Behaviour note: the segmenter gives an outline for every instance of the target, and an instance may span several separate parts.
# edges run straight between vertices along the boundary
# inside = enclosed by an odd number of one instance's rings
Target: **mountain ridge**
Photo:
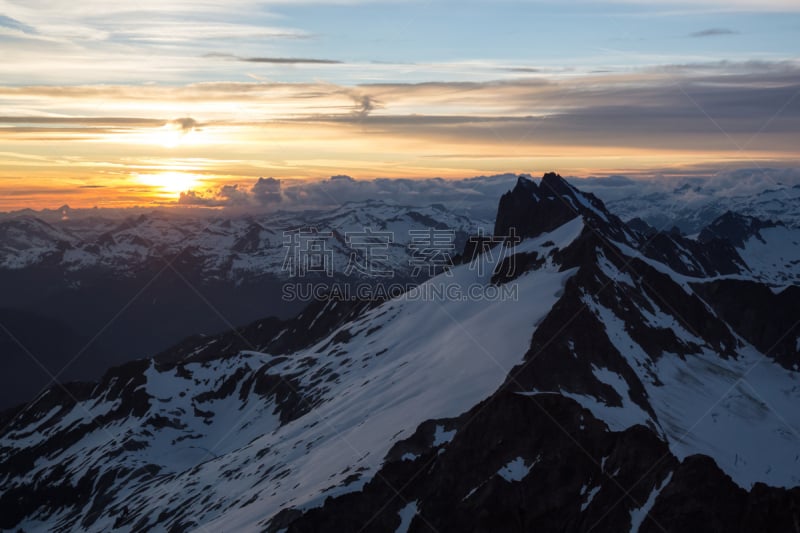
[[[276,531],[394,531],[404,522],[410,531],[508,531],[667,530],[786,531],[798,520],[800,467],[795,456],[800,437],[791,432],[800,395],[792,386],[799,355],[788,340],[778,354],[770,346],[777,337],[790,340],[793,331],[764,333],[770,314],[737,321],[741,304],[726,285],[743,282],[759,288],[764,307],[782,310],[788,323],[800,318],[791,293],[775,292],[765,282],[769,270],[754,276],[733,244],[723,241],[702,260],[679,236],[663,236],[658,247],[555,174],[538,183],[520,180],[498,213],[498,220],[530,220],[506,255],[520,260],[521,271],[501,278],[489,252],[472,257],[490,269],[481,274],[467,261],[425,283],[483,287],[518,284],[518,300],[417,302],[407,296],[332,313],[342,303],[326,302],[296,319],[294,328],[271,319],[223,336],[190,340],[158,358],[139,361],[80,398],[92,416],[47,403],[35,407],[0,434],[4,486],[13,487],[0,496],[1,513],[30,529],[119,528],[123,530],[229,528]],[[108,429],[132,413],[145,426],[105,443],[93,443],[93,421]],[[184,452],[175,463],[167,462],[186,440],[214,452]],[[215,444],[225,418],[251,413]],[[561,224],[543,233],[550,223],[535,212],[542,204]],[[324,316],[330,317],[318,335],[302,335]],[[275,345],[287,333],[300,344]],[[69,421],[91,421],[82,432]],[[33,460],[34,470],[20,466],[26,456]]]

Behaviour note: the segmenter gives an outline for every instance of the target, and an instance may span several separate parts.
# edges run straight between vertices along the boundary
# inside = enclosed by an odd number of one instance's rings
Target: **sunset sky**
[[[727,169],[797,166],[800,131],[800,4],[797,0],[591,1],[369,1],[139,0],[132,2],[37,0],[0,0],[0,211],[23,208],[160,205],[182,201],[207,205],[228,186],[251,187],[259,176],[274,177],[282,184],[346,174],[360,180],[381,177],[464,177],[509,172],[558,171],[567,176],[667,176]]]

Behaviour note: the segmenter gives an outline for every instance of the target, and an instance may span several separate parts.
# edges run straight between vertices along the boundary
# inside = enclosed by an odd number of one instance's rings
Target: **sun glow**
[[[141,174],[137,176],[138,181],[142,184],[157,188],[163,193],[171,195],[178,195],[182,192],[195,188],[201,180],[201,176],[179,172],[163,172],[155,174]]]
[[[191,143],[196,133],[196,122],[190,118],[182,118],[169,121],[155,132],[153,139],[153,143],[162,145],[166,148],[173,148],[185,144]]]

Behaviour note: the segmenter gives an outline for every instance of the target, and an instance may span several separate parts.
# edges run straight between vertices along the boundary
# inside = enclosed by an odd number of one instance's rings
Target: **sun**
[[[142,174],[138,175],[138,180],[142,183],[149,186],[158,188],[161,192],[176,195],[194,188],[200,183],[200,176],[179,172],[163,172],[155,174]]]

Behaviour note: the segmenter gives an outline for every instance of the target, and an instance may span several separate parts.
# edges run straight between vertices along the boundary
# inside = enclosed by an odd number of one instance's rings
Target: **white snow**
[[[498,475],[508,482],[515,482],[520,481],[526,477],[535,463],[526,466],[525,460],[521,457],[517,457],[498,470],[497,475]]]
[[[680,459],[699,453],[710,456],[738,484],[748,490],[758,480],[773,486],[790,487],[800,485],[800,434],[794,428],[800,427],[800,387],[797,373],[789,372],[745,343],[737,359],[725,359],[708,347],[702,345],[700,353],[682,358],[666,351],[654,362],[626,332],[624,321],[592,300],[587,300],[587,304],[604,324],[611,340],[641,381],[656,415],[655,421],[630,401],[624,379],[614,373],[593,369],[598,379],[612,386],[623,398],[624,408],[609,406],[599,400],[565,391],[564,395],[576,400],[615,430],[619,431],[638,423],[645,424],[651,420],[669,444],[672,452]],[[703,342],[675,325],[673,319],[669,317],[660,326],[670,328],[686,342]],[[659,320],[657,315],[650,315],[651,320]]]
[[[590,489],[585,499],[581,504],[581,512],[585,511],[589,506],[598,492],[600,491],[601,487],[600,485],[597,486]],[[581,495],[583,495],[586,488],[584,485],[582,492],[581,490]]]
[[[425,230],[431,227],[445,227],[454,232],[474,234],[478,228],[492,228],[492,221],[462,216],[450,211],[430,206],[404,206],[377,201],[347,204],[332,210],[301,212],[277,212],[228,218],[210,219],[206,215],[177,217],[165,212],[154,212],[124,221],[98,218],[90,225],[77,220],[60,223],[57,228],[33,217],[19,217],[0,221],[0,268],[18,269],[41,263],[51,254],[57,253],[61,242],[69,243],[70,247],[65,250],[60,265],[67,273],[100,267],[125,277],[146,261],[173,256],[184,249],[191,249],[201,263],[207,279],[223,279],[237,283],[254,273],[288,277],[288,272],[284,268],[288,249],[284,241],[283,230],[316,227],[323,235],[335,230],[342,235],[348,232],[362,232],[366,229],[391,232],[393,241],[386,252],[388,266],[399,275],[410,274],[409,255],[410,230]],[[335,236],[325,237],[325,249],[331,253],[334,272],[343,272],[349,262],[352,249]]]
[[[748,239],[738,251],[740,255],[756,278],[762,281],[781,286],[788,284],[800,284],[800,228],[790,228],[779,226],[759,230],[760,237],[754,236]]]
[[[454,436],[456,432],[456,430],[445,431],[443,426],[437,424],[434,437],[433,446],[439,446],[446,443],[450,442]]]
[[[638,533],[641,525],[653,507],[658,496],[664,487],[668,485],[672,477],[672,472],[670,472],[664,480],[656,487],[652,491],[643,505],[639,508],[631,511],[631,533]]]
[[[584,194],[580,193],[575,195],[575,196],[581,204],[603,220],[607,222],[609,221],[605,213],[600,210],[593,205]]]
[[[575,400],[584,407],[590,410],[595,417],[605,422],[612,431],[621,431],[633,425],[639,424],[646,425],[651,421],[651,417],[637,404],[630,399],[628,384],[621,376],[604,368],[593,367],[593,373],[598,380],[612,387],[622,398],[622,406],[611,406],[591,396],[572,393],[568,391],[561,391],[562,395]]]
[[[515,279],[518,298],[503,300],[457,298],[431,301],[403,296],[374,308],[307,349],[276,361],[272,355],[249,351],[227,359],[185,365],[189,378],[173,370],[161,372],[151,364],[142,390],[153,397],[151,410],[142,418],[131,418],[85,437],[77,445],[36,464],[29,476],[34,478],[61,464],[77,479],[91,468],[108,468],[106,453],[119,448],[126,438],[144,443],[141,449],[121,451],[124,463],[134,469],[148,464],[160,466],[159,477],[145,481],[130,477],[118,480],[119,495],[91,529],[95,531],[111,530],[118,508],[145,509],[153,518],[166,510],[186,509],[203,530],[259,531],[274,513],[288,507],[303,509],[321,505],[327,497],[360,489],[376,472],[393,443],[410,436],[423,420],[456,417],[495,391],[527,351],[534,328],[549,311],[574,270],[559,272],[554,264]],[[274,402],[242,388],[243,378],[230,396],[200,402],[194,399],[199,393],[219,391],[224,381],[237,373],[249,376],[269,362],[271,374],[294,375],[300,387],[314,390],[315,406],[309,413],[281,426]],[[454,286],[466,295],[468,287],[487,283],[470,264],[453,268],[451,276],[441,275],[423,285]],[[566,246],[583,224],[577,220],[541,238]],[[155,415],[179,422],[177,427],[156,428],[143,422]],[[454,432],[437,425],[433,439],[438,447],[453,438]],[[10,454],[19,443],[11,434],[0,443]],[[57,424],[57,428],[82,418],[77,409]],[[348,341],[332,342],[345,329],[352,334]],[[21,439],[26,446],[47,436],[43,434]],[[196,500],[210,498],[219,506],[197,505]],[[519,475],[511,464],[510,478]],[[335,371],[336,379],[325,379],[326,375]]]
[[[418,513],[418,505],[416,501],[409,503],[400,510],[399,514],[401,521],[400,525],[398,527],[395,531],[395,533],[407,533],[411,523],[413,519]]]
[[[574,241],[581,233],[585,225],[584,218],[577,216],[551,232],[545,233],[533,238],[526,239],[513,248],[514,253],[521,253],[540,252],[556,248],[564,248]],[[544,244],[552,241],[553,245],[546,245]]]

